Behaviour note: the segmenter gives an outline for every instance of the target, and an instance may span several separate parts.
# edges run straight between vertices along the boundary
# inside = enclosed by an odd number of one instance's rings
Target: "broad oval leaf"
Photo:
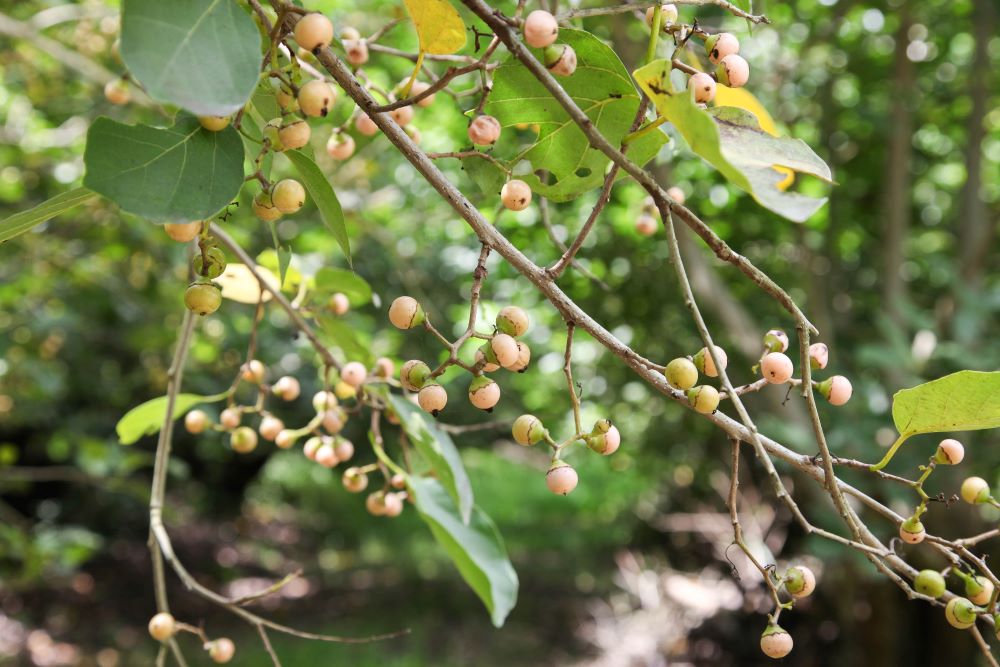
[[[360,306],[371,301],[372,295],[372,290],[369,284],[354,272],[342,269],[327,267],[322,267],[315,273],[315,288],[327,295],[338,292],[345,294],[348,298],[352,307]]]
[[[417,31],[421,50],[427,53],[442,55],[454,53],[463,48],[466,42],[466,28],[460,15],[447,0],[405,0],[405,4]]]
[[[162,396],[145,402],[127,412],[117,423],[116,430],[120,443],[124,445],[131,445],[144,436],[153,434],[158,432],[162,426],[166,413],[168,401],[168,396]],[[174,407],[174,419],[178,418],[198,404],[220,401],[226,397],[226,393],[208,396],[182,393],[177,395]]]
[[[129,71],[154,99],[179,106],[197,115],[223,116],[235,112],[249,99],[259,78],[261,57],[261,36],[252,18],[233,0],[124,0],[122,8],[121,55]]]
[[[336,194],[328,180],[310,156],[300,150],[294,150],[285,153],[296,169],[306,190],[316,205],[324,222],[332,232],[350,264],[351,260],[350,242],[342,209]]]
[[[83,182],[84,186],[110,199],[130,213],[156,221],[189,221],[209,218],[230,203],[239,192],[244,182],[243,160],[244,148],[239,134],[231,128],[213,133],[202,128],[196,118],[184,115],[172,128],[158,128],[142,125],[129,126],[104,117],[97,119],[89,128],[84,158],[86,172]]]
[[[899,391],[894,395],[892,410],[894,423],[901,437],[924,433],[979,430],[1000,427],[1000,371],[984,372],[966,370],[957,372],[912,388]]]
[[[502,538],[492,520],[479,508],[474,509],[469,520],[462,521],[452,499],[438,480],[431,478],[410,476],[408,483],[416,508],[438,542],[445,550],[465,580],[489,610],[494,626],[501,627],[516,603],[519,582],[517,575],[509,560]]]
[[[66,192],[61,193],[30,209],[8,217],[0,222],[0,243],[5,242],[66,211],[79,205],[95,197],[95,193],[84,187],[80,187]]]
[[[759,100],[745,88],[732,88],[719,83],[716,88],[716,94],[714,100],[714,107],[736,107],[747,111],[755,116],[762,130],[773,136],[779,136],[777,126],[771,115]],[[795,172],[787,167],[775,167],[775,170],[784,175],[784,179],[776,185],[777,189],[784,191],[790,187],[795,179]]]

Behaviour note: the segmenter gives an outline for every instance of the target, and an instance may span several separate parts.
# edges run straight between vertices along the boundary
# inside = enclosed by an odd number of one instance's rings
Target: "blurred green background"
[[[624,447],[611,459],[575,454],[581,486],[564,499],[544,487],[545,455],[513,446],[502,427],[457,438],[480,505],[497,521],[521,580],[519,604],[499,631],[411,509],[394,521],[369,516],[333,474],[292,451],[233,455],[216,435],[178,435],[165,517],[180,557],[204,584],[237,596],[300,567],[305,577],[258,606],[277,620],[342,636],[411,629],[406,637],[352,647],[273,638],[285,665],[557,666],[764,665],[756,643],[768,606],[759,581],[732,549],[725,503],[730,447],[720,432],[649,390],[584,334],[577,339],[575,363],[587,421],[610,416],[624,433]],[[1000,12],[994,0],[796,1],[755,3],[774,23],[752,29],[712,8],[681,7],[681,19],[738,33],[753,73],[749,86],[788,134],[804,139],[833,167],[831,202],[803,226],[765,212],[673,140],[655,161],[663,182],[684,188],[690,206],[735,248],[786,286],[818,326],[831,351],[830,371],[852,377],[856,394],[845,408],[820,407],[833,451],[872,462],[895,437],[889,412],[894,391],[960,369],[996,370],[1000,364],[1000,245]],[[144,628],[154,609],[146,537],[153,439],[123,448],[113,432],[118,417],[141,401],[163,394],[186,281],[186,250],[153,225],[95,201],[0,247],[0,665],[147,665],[156,651]],[[117,31],[117,3],[5,2],[0,13],[0,217],[23,210],[80,182],[86,127],[100,113],[128,121],[165,122],[154,108],[114,108],[102,98],[102,71],[121,72],[110,50]],[[429,337],[390,328],[383,305],[404,292],[420,299],[436,322],[462,329],[477,247],[473,234],[389,146],[377,137],[343,165],[322,159],[347,213],[357,269],[382,300],[344,318],[379,354],[432,360],[440,353]],[[981,660],[971,638],[946,626],[940,609],[910,602],[858,555],[800,532],[750,457],[743,458],[746,537],[767,562],[805,561],[821,573],[818,593],[781,619],[797,643],[788,665],[972,665]],[[579,257],[608,290],[571,268],[559,284],[612,332],[650,358],[664,361],[700,347],[681,301],[662,235],[642,238],[633,230],[644,192],[622,183]],[[533,369],[501,378],[505,398],[490,420],[506,422],[529,410],[560,431],[571,419],[560,367],[565,334],[558,317],[516,273],[493,257],[483,293],[488,316],[510,302],[531,310]],[[737,272],[719,264],[689,235],[682,240],[695,287],[715,336],[728,350],[735,381],[747,381],[765,329],[793,326],[785,313]],[[253,309],[230,302],[199,326],[184,389],[207,395],[228,388],[246,347]],[[456,161],[440,161],[446,171],[530,258],[546,264],[560,255],[532,208],[521,215],[499,214],[496,195],[483,197]],[[275,309],[267,310],[257,354],[274,373],[295,373],[309,397],[317,387],[314,356]],[[172,606],[177,616],[235,638],[239,665],[270,665],[249,628],[187,593],[170,577]],[[814,450],[801,404],[775,387],[747,400],[763,431],[806,453]],[[314,207],[277,225],[302,266],[346,265]],[[429,152],[465,147],[465,117],[475,98],[439,97],[414,121]],[[959,469],[934,474],[932,492],[955,493],[962,478],[975,473],[996,483],[1000,465],[995,430],[962,435],[969,455]],[[401,13],[401,2],[307,2],[368,35]],[[614,44],[628,68],[641,63],[647,29],[626,13],[583,25]],[[976,534],[1000,520],[994,511],[934,505],[925,523],[946,538]],[[813,524],[843,530],[826,497],[811,481],[789,473],[787,481]],[[555,235],[571,238],[595,202],[596,192],[552,209]],[[253,253],[272,247],[269,231],[244,211],[226,226]],[[843,477],[903,513],[913,495],[849,471]],[[390,87],[410,70],[407,62],[374,52],[365,72],[379,85]],[[447,422],[468,425],[485,419],[461,399],[466,382],[452,374]],[[907,475],[934,450],[935,438],[914,438],[891,465]],[[332,118],[313,124],[317,149],[352,107],[341,99]],[[413,50],[412,29],[402,23],[381,43]],[[511,156],[528,135],[506,130],[497,154]],[[905,547],[920,567],[944,567],[927,548]],[[309,419],[307,399],[279,413],[292,424]],[[888,540],[896,527],[866,514],[874,531]],[[367,437],[357,423],[345,434],[360,445]],[[208,664],[192,641],[193,664]],[[996,543],[979,547],[996,558]]]

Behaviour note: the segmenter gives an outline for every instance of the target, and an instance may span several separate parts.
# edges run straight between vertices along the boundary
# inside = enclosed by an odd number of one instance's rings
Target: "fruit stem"
[[[912,434],[908,433],[900,435],[890,448],[881,461],[869,467],[869,470],[874,472],[882,470],[891,460],[899,448]]]
[[[402,99],[409,97],[410,91],[421,69],[425,54],[424,50],[422,48],[418,53],[414,68],[408,80],[399,93],[399,98]]]
[[[662,15],[662,5],[658,2],[655,6],[651,24],[651,32],[649,40],[644,64],[648,64],[653,61],[655,57],[659,34],[661,29]]]

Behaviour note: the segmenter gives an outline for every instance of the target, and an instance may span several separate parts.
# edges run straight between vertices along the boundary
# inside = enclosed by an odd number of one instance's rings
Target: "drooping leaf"
[[[715,107],[736,107],[747,111],[756,117],[762,130],[773,136],[779,136],[777,125],[770,114],[760,101],[749,91],[745,88],[732,88],[719,83],[716,88],[716,94],[713,102]],[[775,167],[775,170],[784,175],[784,179],[775,186],[780,190],[785,192],[795,181],[795,171],[786,167]]]
[[[791,220],[801,222],[809,218],[827,200],[779,190],[777,185],[787,177],[775,168],[783,167],[828,181],[832,178],[829,167],[802,141],[785,137],[775,137],[762,130],[756,117],[747,111],[731,107],[718,107],[708,111],[698,107],[689,91],[675,91],[670,80],[670,61],[658,59],[634,72],[636,80],[653,102],[659,112],[675,126],[693,151],[715,167],[732,183],[750,194],[762,206]]]
[[[339,318],[327,315],[321,315],[317,317],[320,324],[320,336],[324,343],[340,349],[348,359],[370,365],[374,362],[374,357],[369,346],[361,340],[356,332],[356,329]]]
[[[231,128],[216,132],[206,131],[192,116],[182,116],[173,127],[164,129],[141,125],[129,126],[104,117],[98,118],[89,128],[84,158],[86,169],[83,186],[107,197],[128,212],[159,222],[203,220],[210,217],[230,203],[243,185],[243,145],[239,134]]]
[[[326,225],[332,232],[350,264],[351,260],[350,242],[342,209],[335,193],[328,180],[310,156],[300,150],[285,152],[296,169],[309,196],[315,203]]]
[[[317,290],[329,294],[339,292],[345,294],[348,298],[353,308],[370,302],[372,297],[372,290],[369,284],[354,272],[330,267],[321,267],[315,275],[315,285]]]
[[[163,425],[168,403],[168,396],[162,396],[145,402],[127,412],[118,422],[116,426],[116,432],[122,445],[131,445],[144,436],[157,433]],[[177,395],[174,407],[174,419],[179,418],[192,408],[198,404],[214,402],[222,400],[226,397],[226,393],[205,396],[194,394],[182,394]]]
[[[154,99],[179,106],[197,115],[223,116],[235,112],[250,98],[260,76],[261,36],[251,17],[233,0],[124,0],[122,8],[121,55],[129,71]]]
[[[431,467],[458,508],[462,521],[468,523],[471,515],[474,501],[472,487],[458,451],[449,435],[427,419],[426,414],[410,402],[397,395],[390,395],[390,401],[400,419],[401,425],[419,453]]]
[[[462,18],[451,4],[446,0],[405,0],[405,4],[417,31],[421,50],[427,53],[442,55],[454,53],[463,48],[466,42],[466,30]]]
[[[0,243],[5,242],[66,211],[79,205],[98,195],[83,186],[69,191],[61,193],[34,207],[8,217],[0,222]]]
[[[214,280],[221,288],[223,297],[239,303],[256,304],[261,301],[266,302],[270,301],[273,297],[270,291],[262,290],[258,280],[246,265],[239,263],[229,263],[223,273]],[[269,269],[259,265],[256,270],[268,284],[278,290],[280,284],[278,278]]]
[[[494,625],[500,628],[516,603],[518,588],[518,577],[508,558],[502,539],[493,521],[480,508],[474,508],[469,519],[463,521],[452,499],[438,480],[425,477],[408,477],[408,484],[417,509],[438,542],[445,550],[465,580],[487,607]]]
[[[894,395],[892,408],[893,420],[900,435],[913,435],[923,433],[978,430],[1000,427],[1000,371],[982,372],[965,370],[957,372],[912,388],[899,391]]]

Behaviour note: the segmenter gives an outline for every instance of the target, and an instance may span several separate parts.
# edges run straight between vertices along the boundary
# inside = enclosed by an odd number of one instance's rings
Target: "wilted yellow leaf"
[[[222,274],[215,279],[216,283],[220,285],[223,297],[240,303],[257,304],[261,299],[261,288],[257,279],[244,264],[230,263]],[[278,289],[279,279],[268,269],[258,266],[256,270],[268,284]],[[265,290],[263,294],[263,301],[269,301],[272,297],[271,293]]]
[[[741,108],[754,114],[758,119],[761,129],[773,136],[779,135],[775,122],[767,110],[755,96],[744,88],[732,88],[721,84],[717,84],[714,102],[715,106],[727,106]],[[784,179],[776,184],[776,188],[782,191],[787,190],[793,183],[795,179],[795,174],[793,170],[782,167],[775,167],[776,171],[785,175]]]
[[[415,25],[420,42],[421,51],[431,54],[452,54],[463,48],[466,42],[466,28],[461,17],[454,7],[446,0],[404,0]]]

